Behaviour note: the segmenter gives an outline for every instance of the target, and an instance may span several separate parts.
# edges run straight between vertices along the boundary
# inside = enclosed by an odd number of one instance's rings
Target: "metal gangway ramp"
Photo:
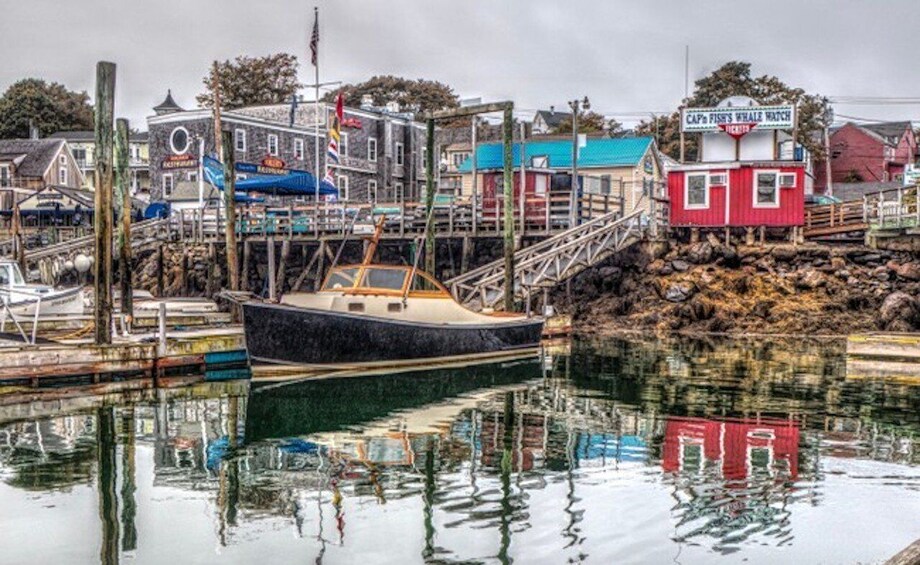
[[[517,299],[526,299],[536,289],[550,288],[601,262],[615,253],[628,247],[642,239],[645,232],[643,225],[643,210],[637,209],[621,219],[619,211],[608,213],[516,252],[514,256],[515,265],[514,294]],[[458,302],[472,309],[503,308],[504,288],[504,258],[493,262],[446,281],[445,284]]]

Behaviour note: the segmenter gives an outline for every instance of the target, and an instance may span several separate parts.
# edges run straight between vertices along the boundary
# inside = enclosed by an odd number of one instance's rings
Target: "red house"
[[[831,175],[834,183],[861,182],[885,182],[897,180],[903,173],[906,165],[914,163],[918,152],[918,143],[910,121],[858,125],[853,123],[848,123],[832,131],[830,138]],[[822,191],[827,187],[826,166],[823,162],[816,166],[816,188]]]
[[[805,163],[794,161],[730,161],[679,166],[668,172],[668,189],[670,201],[670,223],[672,227],[785,227],[800,226],[804,221]]]

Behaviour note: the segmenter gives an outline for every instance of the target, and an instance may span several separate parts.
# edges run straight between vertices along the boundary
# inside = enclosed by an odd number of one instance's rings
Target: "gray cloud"
[[[609,113],[671,110],[683,95],[684,45],[691,45],[691,79],[701,77],[727,60],[740,59],[752,62],[756,73],[769,73],[809,91],[833,95],[918,96],[920,76],[913,71],[916,58],[916,30],[920,28],[920,4],[915,0],[857,1],[806,0],[757,3],[734,0],[689,1],[551,0],[322,0],[320,5],[322,80],[358,81],[382,73],[437,79],[452,85],[460,95],[513,99],[521,109],[564,105],[566,100],[589,94],[596,109]],[[93,93],[94,63],[102,59],[118,62],[117,109],[138,127],[170,87],[179,103],[191,108],[202,87],[201,80],[212,60],[285,51],[299,55],[303,82],[313,80],[307,53],[313,3],[294,0],[84,0],[68,2],[53,0],[3,0],[0,34],[4,64],[0,68],[0,89],[25,76],[38,76]],[[837,114],[886,119],[920,119],[920,106],[840,106]]]

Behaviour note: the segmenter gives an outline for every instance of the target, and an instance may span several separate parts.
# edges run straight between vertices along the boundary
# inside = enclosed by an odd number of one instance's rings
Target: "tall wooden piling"
[[[434,206],[436,189],[435,184],[434,166],[435,158],[434,154],[435,148],[435,124],[434,119],[427,119],[426,160],[426,217],[429,221],[426,225],[426,232],[427,238],[425,244],[425,270],[432,275],[436,275],[435,271],[436,267],[436,252],[435,231],[432,227],[431,219],[433,215],[432,211]]]
[[[235,161],[232,134],[228,131],[223,131],[221,139],[222,150],[224,157],[224,198],[226,214],[225,240],[226,246],[226,256],[228,275],[228,283],[231,291],[239,291],[239,276],[237,242],[235,229],[236,225],[235,192]]]
[[[503,223],[504,255],[505,268],[504,277],[504,305],[505,311],[510,312],[514,307],[514,206],[512,158],[512,107],[505,107],[503,117],[503,177],[504,219]]]
[[[95,169],[94,173],[95,187],[94,216],[95,255],[94,268],[94,303],[95,343],[99,345],[112,343],[112,267],[113,188],[114,96],[116,67],[114,63],[106,62],[98,62],[96,73],[95,120]]]
[[[116,124],[115,149],[115,182],[116,196],[115,207],[118,212],[118,224],[117,239],[119,262],[120,294],[120,307],[122,316],[133,319],[133,303],[131,262],[132,258],[131,241],[131,214],[129,143],[129,123],[127,119],[117,119]]]

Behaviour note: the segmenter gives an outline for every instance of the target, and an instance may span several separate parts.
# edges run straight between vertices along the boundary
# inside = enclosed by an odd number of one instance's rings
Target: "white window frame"
[[[236,151],[241,152],[246,152],[247,148],[247,131],[243,128],[236,128],[234,132],[234,146]]]
[[[404,190],[404,184],[401,182],[394,182],[394,198],[398,201],[405,197]]]
[[[294,156],[296,160],[305,160],[305,144],[303,138],[294,138]]]
[[[12,174],[11,170],[10,165],[6,164],[0,164],[0,187],[4,187],[4,188],[12,186],[13,183],[12,178]],[[5,171],[5,174],[2,172]]]
[[[62,154],[60,155],[59,156],[59,164],[63,166],[67,164],[67,160],[66,155]]]
[[[58,171],[58,184],[65,187],[68,183],[68,170],[66,166],[61,166]],[[62,156],[62,158],[66,163],[66,157]]]
[[[341,132],[340,135],[339,149],[339,153],[340,157],[348,157],[348,134],[344,132]]]
[[[727,186],[728,182],[728,174],[725,172],[721,172],[717,173],[709,173],[709,186]]]
[[[404,166],[404,144],[400,142],[396,142],[394,147],[395,153],[395,162],[396,166]]]
[[[773,169],[756,169],[753,171],[752,194],[752,207],[762,209],[780,209],[781,195],[779,183],[780,171]],[[776,196],[776,203],[758,203],[758,185],[759,176],[763,174],[771,174],[775,175],[774,186],[774,193]]]
[[[339,191],[339,199],[348,201],[349,197],[349,177],[346,175],[337,175],[336,180],[336,186]]]
[[[704,210],[710,208],[710,192],[709,173],[706,171],[689,171],[685,172],[683,197],[684,195],[684,208],[688,210]],[[699,176],[705,178],[704,203],[702,204],[690,204],[689,199],[689,191],[690,177],[694,176]]]
[[[549,168],[549,155],[533,155],[530,159],[530,166],[534,168]]]
[[[376,203],[377,201],[377,197],[378,185],[377,181],[372,179],[373,180],[368,180],[367,187],[368,197],[371,202]]]
[[[268,154],[272,156],[278,156],[279,152],[279,139],[277,134],[268,134],[267,139],[267,146]],[[274,145],[274,150],[272,149]]]
[[[171,196],[175,186],[174,178],[172,173],[166,173],[162,175],[161,182],[162,189],[164,198]],[[167,185],[169,185],[168,190]],[[169,181],[167,184],[167,180]]]
[[[797,184],[797,175],[794,173],[780,173],[779,178],[779,188],[796,188]],[[791,179],[791,184],[784,184],[783,179]]]
[[[198,174],[197,170],[187,171],[187,180],[190,182],[197,182],[198,178]]]
[[[133,162],[140,162],[140,146],[137,144],[129,144],[130,160]]]
[[[376,163],[378,156],[378,147],[376,138],[368,138],[367,143],[367,159],[369,162]]]

